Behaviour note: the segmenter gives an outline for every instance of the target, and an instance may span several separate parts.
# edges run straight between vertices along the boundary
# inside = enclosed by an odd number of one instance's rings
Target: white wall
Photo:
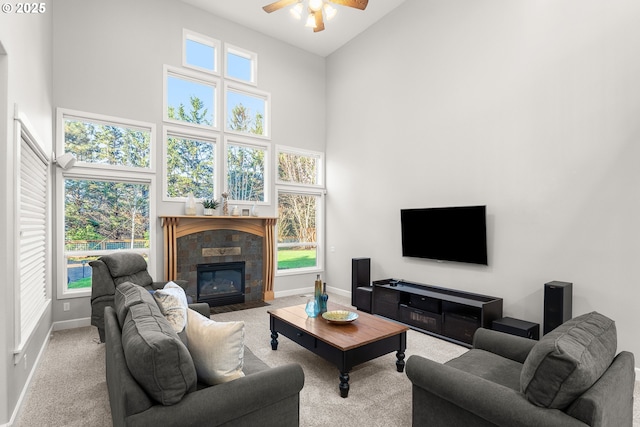
[[[640,251],[640,199],[638,195],[640,147],[640,56],[639,2],[632,0],[482,0],[407,0],[400,8],[327,59],[327,246],[336,248],[328,253],[328,282],[349,290],[351,257],[372,257],[372,279],[397,278],[503,297],[505,315],[542,323],[543,283],[553,280],[573,281],[573,315],[596,310],[617,320],[619,348],[640,354],[636,309],[640,294],[637,282]],[[489,267],[444,263],[401,257],[400,208],[486,204],[488,211]]]
[[[26,357],[14,365],[13,353],[14,345],[14,287],[18,278],[13,275],[15,259],[14,203],[15,175],[14,105],[18,104],[19,108],[31,125],[31,131],[37,134],[39,141],[46,154],[52,151],[52,138],[51,131],[52,121],[51,36],[52,18],[50,1],[45,1],[45,12],[41,14],[0,13],[0,204],[0,271],[2,271],[0,289],[0,315],[3,319],[0,325],[0,425],[7,423],[15,416],[15,410],[52,323],[50,310],[45,313],[30,342],[26,348]]]
[[[182,30],[186,28],[248,50],[258,53],[258,89],[272,93],[271,143],[323,151],[325,126],[324,89],[325,59],[311,54],[195,8],[177,0],[112,0],[108,1],[58,0],[55,7],[53,40],[54,52],[54,105],[60,107],[155,123],[159,140],[156,149],[158,215],[183,214],[184,203],[162,202],[161,186],[162,160],[162,128],[163,64],[181,67],[182,55]],[[54,321],[61,321],[90,317],[89,298],[76,298],[63,301],[70,303],[70,311],[62,312],[62,299],[54,303]],[[162,230],[158,219],[156,233],[157,242],[154,277],[160,280],[163,273]],[[299,281],[289,278],[275,282],[275,292],[298,288]],[[260,208],[260,215],[275,215],[277,209],[273,206]]]

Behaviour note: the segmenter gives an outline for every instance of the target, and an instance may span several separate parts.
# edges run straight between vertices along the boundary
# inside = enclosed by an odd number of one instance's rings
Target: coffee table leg
[[[399,350],[396,354],[397,359],[396,364],[398,373],[399,372],[403,372],[405,364],[404,360],[405,356],[405,353],[400,351]]]
[[[341,372],[340,375],[340,385],[339,383],[340,394],[342,398],[346,398],[348,397],[349,387],[349,376],[347,372]]]
[[[277,350],[278,344],[278,339],[277,341],[278,335],[278,334],[276,331],[272,330],[271,333],[271,344],[272,350]]]

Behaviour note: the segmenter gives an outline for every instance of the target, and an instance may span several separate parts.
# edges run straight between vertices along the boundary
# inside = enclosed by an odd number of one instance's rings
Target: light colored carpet
[[[334,425],[336,419],[349,426],[411,426],[411,385],[405,373],[397,373],[395,365],[395,352],[355,367],[350,373],[350,386],[349,397],[344,399],[339,396],[337,368],[284,337],[280,336],[278,351],[271,351],[268,309],[306,303],[306,297],[294,296],[273,300],[269,306],[213,315],[213,319],[220,321],[244,320],[246,324],[246,345],[270,367],[292,362],[301,363],[305,373],[305,385],[301,392],[300,425],[304,427]],[[20,415],[15,425],[19,427],[44,426],[112,426],[104,370],[104,345],[98,342],[97,330],[91,327],[54,332],[39,365]],[[439,362],[444,362],[465,352],[465,348],[413,331],[408,331],[406,358],[413,354],[419,354]],[[640,427],[640,381],[636,381],[634,427]],[[349,306],[348,298],[330,295],[330,301]]]

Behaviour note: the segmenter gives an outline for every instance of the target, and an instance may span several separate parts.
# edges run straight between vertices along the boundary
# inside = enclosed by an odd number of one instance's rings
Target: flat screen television
[[[404,257],[415,257],[432,259],[440,261],[450,261],[488,265],[487,254],[486,221],[486,206],[462,206],[460,207],[445,207],[401,210],[402,252]]]

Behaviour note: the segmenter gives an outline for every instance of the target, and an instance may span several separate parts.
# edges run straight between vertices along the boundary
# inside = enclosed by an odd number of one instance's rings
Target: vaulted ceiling
[[[259,32],[324,57],[330,54],[345,44],[403,3],[406,0],[369,0],[367,8],[363,11],[338,5],[334,5],[338,12],[335,18],[325,23],[325,30],[315,33],[310,28],[306,28],[304,20],[300,21],[293,18],[289,12],[290,7],[268,14],[261,8],[275,0],[180,0],[221,17],[253,29]]]

